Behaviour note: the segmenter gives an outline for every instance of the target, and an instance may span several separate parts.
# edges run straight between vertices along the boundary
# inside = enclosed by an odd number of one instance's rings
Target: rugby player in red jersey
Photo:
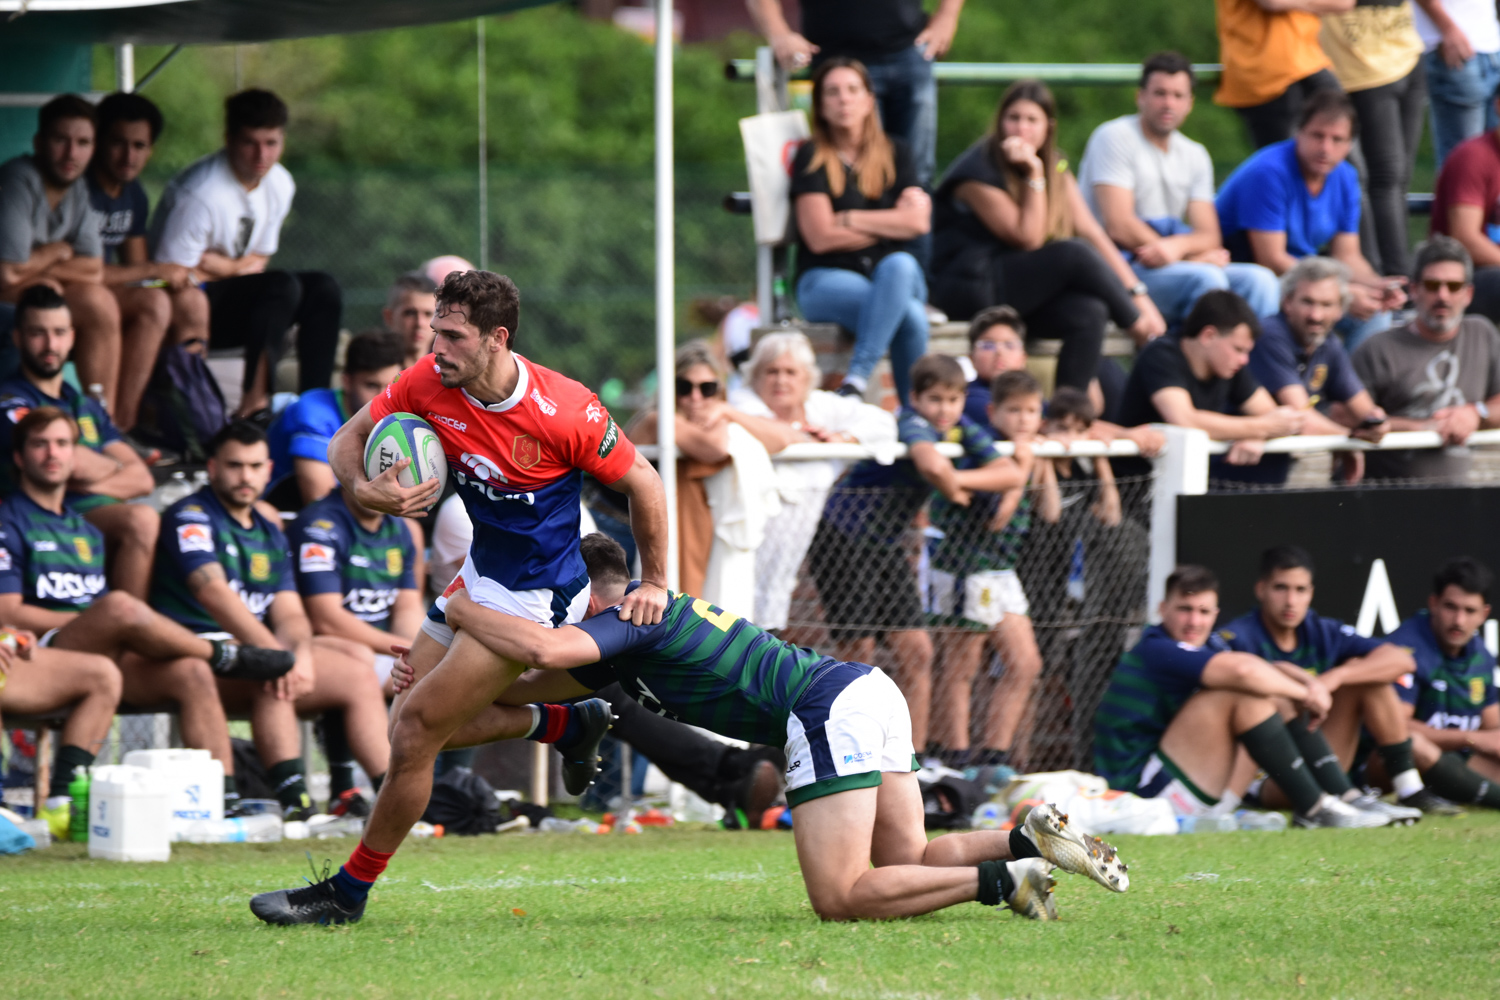
[[[474,527],[472,548],[455,584],[479,605],[556,628],[583,619],[589,603],[589,578],[579,550],[580,485],[583,471],[629,497],[632,529],[640,551],[642,585],[626,598],[618,615],[636,625],[660,623],[666,604],[666,503],[660,477],[624,436],[592,391],[513,352],[520,294],[508,277],[474,270],[451,274],[437,290],[434,352],[404,372],[337,432],[328,449],[329,463],[340,482],[365,507],[400,517],[418,513],[436,500],[439,484],[398,485],[405,460],[370,481],[363,465],[366,442],[377,421],[393,412],[413,412],[434,426]],[[507,660],[499,670],[491,653],[470,636],[447,628],[440,597],[408,654],[422,681],[395,705],[390,768],[356,851],[337,874],[304,888],[260,894],[251,903],[256,916],[275,923],[343,922],[362,913],[369,889],[430,799],[433,761],[453,733],[496,699],[526,667]],[[577,704],[536,706],[531,739],[555,743],[564,756],[564,776],[571,789],[595,770],[597,745],[611,720],[606,702],[596,699]]]

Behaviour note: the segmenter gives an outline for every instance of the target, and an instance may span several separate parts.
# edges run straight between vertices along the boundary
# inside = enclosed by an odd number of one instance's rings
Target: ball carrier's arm
[[[366,507],[387,514],[405,517],[419,515],[433,503],[442,486],[436,479],[430,479],[412,487],[401,487],[398,477],[410,464],[410,459],[402,459],[373,480],[367,478],[364,466],[364,454],[367,440],[375,425],[367,404],[338,430],[328,446],[329,464],[341,485]]]
[[[631,528],[639,549],[641,564],[641,585],[625,597],[619,613],[620,620],[629,620],[635,625],[660,623],[667,604],[666,576],[667,530],[667,513],[664,487],[657,472],[638,451],[631,467],[620,479],[605,485],[628,496]]]

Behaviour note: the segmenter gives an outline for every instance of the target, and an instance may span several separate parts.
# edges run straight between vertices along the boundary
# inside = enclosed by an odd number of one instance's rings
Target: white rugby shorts
[[[823,675],[801,696],[788,719],[786,746],[786,799],[794,807],[812,799],[853,789],[880,785],[882,772],[910,772],[918,769],[913,744],[910,718],[906,701],[893,680],[880,669],[861,664],[841,663]]]
[[[479,575],[470,555],[454,581],[443,595],[437,598],[422,625],[422,631],[445,647],[451,645],[454,634],[444,615],[448,593],[463,587],[472,601],[481,606],[552,627],[579,622],[585,617],[590,595],[590,586],[586,575],[565,587],[518,591],[513,591],[493,580]]]

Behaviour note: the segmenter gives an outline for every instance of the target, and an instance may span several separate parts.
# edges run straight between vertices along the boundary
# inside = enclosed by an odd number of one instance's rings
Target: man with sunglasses
[[[1468,476],[1473,456],[1462,446],[1476,429],[1500,427],[1500,333],[1486,317],[1464,313],[1473,296],[1473,263],[1468,251],[1454,238],[1437,234],[1416,251],[1412,295],[1417,315],[1411,323],[1373,336],[1352,354],[1355,371],[1377,404],[1390,415],[1390,431],[1434,430],[1442,435],[1446,448],[1370,452],[1367,456],[1367,479],[1425,478],[1463,482]]]

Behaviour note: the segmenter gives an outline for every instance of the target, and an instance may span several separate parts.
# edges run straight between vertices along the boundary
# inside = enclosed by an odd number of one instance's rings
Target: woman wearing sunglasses
[[[729,406],[725,399],[726,376],[708,343],[699,339],[684,344],[676,353],[676,406],[675,437],[680,456],[676,466],[679,546],[679,592],[702,595],[714,534],[714,522],[704,481],[730,465],[729,424],[739,424],[771,454],[784,450],[794,437],[790,427],[774,420],[748,415]],[[637,445],[658,443],[658,412],[653,408],[642,412],[627,428],[627,437]]]

